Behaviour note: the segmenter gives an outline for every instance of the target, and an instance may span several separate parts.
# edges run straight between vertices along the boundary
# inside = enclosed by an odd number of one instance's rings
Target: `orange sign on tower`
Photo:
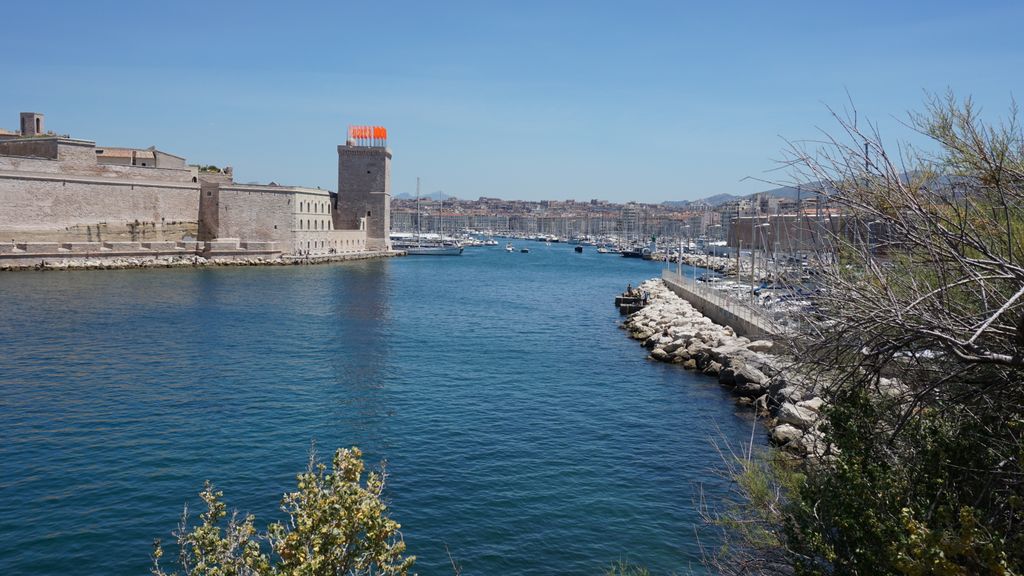
[[[381,147],[386,147],[387,143],[387,128],[380,126],[349,126],[348,133],[348,142],[352,145],[358,146]]]

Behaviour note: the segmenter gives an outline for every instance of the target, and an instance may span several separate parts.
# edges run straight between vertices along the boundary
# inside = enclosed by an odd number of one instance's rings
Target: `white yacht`
[[[441,218],[441,232],[439,238],[435,241],[424,241],[419,232],[420,212],[419,214],[420,181],[417,177],[417,231],[414,242],[393,241],[393,247],[398,250],[404,250],[407,255],[457,256],[463,254],[464,247],[457,242],[444,240],[443,202],[442,195],[440,212]]]

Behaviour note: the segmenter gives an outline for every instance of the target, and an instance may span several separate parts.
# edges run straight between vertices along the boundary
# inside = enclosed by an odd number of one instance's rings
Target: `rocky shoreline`
[[[715,324],[670,290],[661,279],[650,279],[637,287],[648,292],[648,306],[628,316],[621,326],[635,339],[641,341],[653,360],[675,364],[716,378],[736,396],[738,403],[752,406],[760,416],[767,418],[769,440],[789,453],[804,457],[821,457],[825,450],[824,436],[819,428],[822,399],[813,393],[813,388],[794,376],[786,367],[789,361],[785,356],[769,353],[775,346],[771,340],[753,340],[736,334],[732,328]]]
[[[103,258],[73,258],[46,260],[33,264],[22,264],[0,263],[0,271],[30,271],[103,270],[160,268],[189,268],[235,266],[282,266],[319,264],[398,256],[405,252],[371,252],[302,257],[279,256],[271,258],[266,258],[259,256],[228,258],[208,258],[197,255],[151,256]]]

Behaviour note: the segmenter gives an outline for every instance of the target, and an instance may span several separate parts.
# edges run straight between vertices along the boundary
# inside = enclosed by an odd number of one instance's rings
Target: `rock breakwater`
[[[170,256],[151,256],[147,255],[119,257],[86,257],[43,259],[39,262],[31,263],[16,263],[0,261],[0,271],[35,270],[57,271],[62,270],[165,268],[214,267],[223,266],[274,266],[318,264],[404,255],[404,252],[367,252],[314,256],[278,256],[270,257],[256,256],[221,258],[209,258],[193,254],[186,254]]]
[[[813,393],[813,389],[786,368],[789,361],[785,356],[770,353],[776,345],[771,340],[753,340],[736,334],[731,327],[715,324],[668,288],[661,279],[651,279],[640,284],[639,288],[649,294],[649,304],[641,310],[632,314],[623,322],[622,327],[648,350],[650,359],[680,365],[686,369],[696,370],[715,378],[737,396],[737,403],[752,405],[759,415],[766,417],[771,441],[786,451],[801,456],[823,456],[826,448],[820,428],[820,417],[823,401]]]

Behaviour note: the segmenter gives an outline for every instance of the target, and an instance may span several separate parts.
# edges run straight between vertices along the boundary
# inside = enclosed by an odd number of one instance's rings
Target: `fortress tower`
[[[20,115],[20,129],[22,137],[33,136],[40,136],[45,134],[44,121],[44,115],[40,113],[30,112],[22,112]]]
[[[337,201],[334,211],[334,228],[340,230],[366,229],[366,250],[389,250],[391,246],[390,239],[390,203],[391,199],[390,172],[391,151],[387,147],[387,130],[379,126],[350,126],[346,145],[338,145],[338,186]]]

